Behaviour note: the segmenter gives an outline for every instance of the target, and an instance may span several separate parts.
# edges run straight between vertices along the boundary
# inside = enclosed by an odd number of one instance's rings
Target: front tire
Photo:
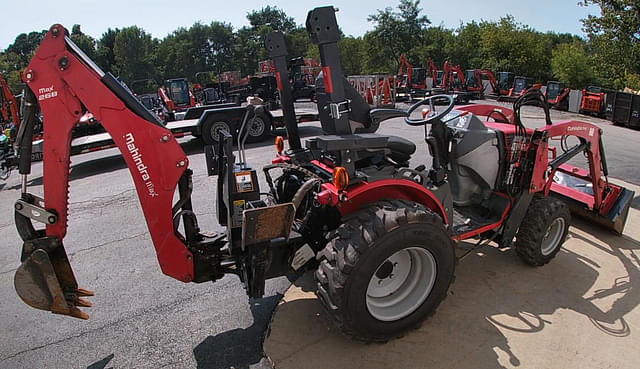
[[[428,316],[433,313],[443,299],[453,278],[455,259],[453,243],[440,217],[421,205],[403,200],[390,200],[374,203],[343,219],[343,223],[330,237],[330,241],[320,254],[323,258],[315,274],[318,285],[317,295],[345,334],[359,340],[384,342],[389,339],[401,336],[406,331],[417,327]]]
[[[530,205],[525,218],[519,228],[516,238],[515,246],[518,256],[526,263],[532,266],[541,266],[546,264],[555,257],[567,237],[571,216],[568,206],[561,200],[551,197],[535,197]]]

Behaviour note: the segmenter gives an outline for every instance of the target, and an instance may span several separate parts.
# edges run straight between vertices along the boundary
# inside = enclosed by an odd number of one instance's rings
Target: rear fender
[[[405,179],[388,179],[373,182],[357,184],[349,189],[346,194],[346,201],[340,201],[336,206],[341,215],[345,216],[358,210],[365,205],[377,202],[384,199],[400,199],[420,203],[440,216],[444,224],[448,224],[448,220],[442,204],[431,191],[416,183]]]

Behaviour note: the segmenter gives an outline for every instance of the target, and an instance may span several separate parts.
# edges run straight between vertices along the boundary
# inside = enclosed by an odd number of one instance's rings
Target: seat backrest
[[[350,105],[349,120],[357,122],[363,125],[365,129],[371,127],[371,121],[369,117],[370,106],[352,85],[343,76],[343,84],[345,92],[345,98],[350,100]],[[329,115],[329,109],[325,108],[330,104],[329,95],[325,93],[323,75],[322,71],[318,76],[315,83],[316,94],[318,111],[322,127],[324,134],[335,134],[331,117]]]

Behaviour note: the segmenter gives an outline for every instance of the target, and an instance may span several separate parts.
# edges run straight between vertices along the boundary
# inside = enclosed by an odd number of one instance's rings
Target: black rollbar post
[[[340,38],[340,34],[335,15],[336,9],[331,6],[315,8],[309,12],[306,21],[306,27],[312,42],[318,45],[321,62],[325,92],[329,95],[329,114],[333,121],[333,127],[322,127],[329,130],[329,134],[347,135],[352,133],[348,118],[349,106],[349,102],[346,98],[343,83],[343,74],[340,59],[338,44]]]
[[[285,125],[287,132],[290,150],[296,151],[301,149],[301,143],[298,130],[296,118],[288,72],[288,54],[283,33],[279,31],[271,31],[265,39],[265,47],[269,56],[273,61],[276,73],[276,77],[284,118]]]

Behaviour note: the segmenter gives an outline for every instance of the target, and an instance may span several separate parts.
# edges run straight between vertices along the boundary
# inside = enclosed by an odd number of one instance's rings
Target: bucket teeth
[[[68,314],[64,314],[67,315],[69,315],[73,317],[85,320],[87,320],[89,319],[89,315],[85,313],[76,307],[71,307]]]
[[[83,297],[87,297],[94,296],[94,292],[92,291],[81,288],[78,288],[77,291],[78,296]]]
[[[86,300],[79,298],[75,301],[75,305],[77,306],[86,307],[92,307],[92,303]]]

